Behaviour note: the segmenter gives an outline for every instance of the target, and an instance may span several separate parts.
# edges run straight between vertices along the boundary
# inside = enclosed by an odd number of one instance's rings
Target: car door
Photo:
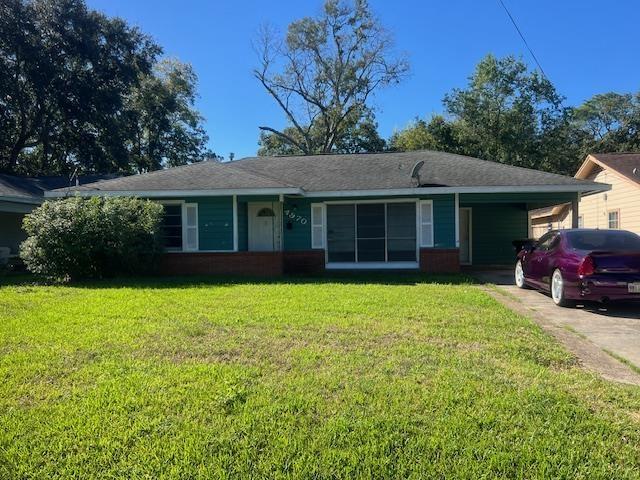
[[[544,287],[543,278],[545,275],[544,267],[548,262],[547,256],[549,247],[556,235],[556,232],[552,231],[542,236],[536,244],[531,252],[528,253],[526,257],[525,274],[527,281],[539,287]]]
[[[555,258],[558,253],[558,247],[560,244],[560,233],[556,233],[550,237],[547,242],[545,242],[543,254],[540,255],[537,264],[539,281],[542,287],[546,289],[550,288],[550,283],[553,267],[555,264]]]

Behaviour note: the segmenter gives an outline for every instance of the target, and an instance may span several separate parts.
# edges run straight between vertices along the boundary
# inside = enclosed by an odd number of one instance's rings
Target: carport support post
[[[575,200],[572,201],[572,207],[571,205],[572,215],[572,228],[578,228],[579,226],[579,207],[580,193],[578,193]]]

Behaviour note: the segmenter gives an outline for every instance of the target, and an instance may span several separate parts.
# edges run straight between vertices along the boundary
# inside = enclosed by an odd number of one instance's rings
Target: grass
[[[18,282],[0,288],[0,478],[474,478],[636,478],[640,467],[640,389],[606,382],[578,368],[576,360],[526,318],[514,314],[462,278],[384,277],[345,277],[333,279],[225,283],[202,279],[140,280],[67,286],[44,286]]]

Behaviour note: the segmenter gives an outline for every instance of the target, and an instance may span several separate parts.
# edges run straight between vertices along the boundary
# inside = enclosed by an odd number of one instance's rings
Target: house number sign
[[[308,222],[308,220],[304,217],[296,213],[296,211],[289,209],[285,209],[284,212],[285,216],[289,219],[293,221],[297,222],[305,226]]]

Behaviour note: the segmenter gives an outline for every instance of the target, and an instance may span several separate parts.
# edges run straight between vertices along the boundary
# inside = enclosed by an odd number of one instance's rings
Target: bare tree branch
[[[268,131],[297,148],[304,142],[304,153],[331,152],[338,141],[366,115],[372,119],[372,109],[366,105],[369,99],[378,89],[398,82],[407,74],[408,66],[403,57],[397,57],[392,54],[392,42],[388,34],[369,10],[367,3],[362,1],[346,2],[339,0],[326,0],[323,13],[315,18],[305,18],[291,23],[284,39],[278,40],[272,31],[264,29],[257,49],[261,65],[253,71],[255,76],[284,112],[288,122],[295,131],[295,138],[281,129],[259,127],[263,131]]]

